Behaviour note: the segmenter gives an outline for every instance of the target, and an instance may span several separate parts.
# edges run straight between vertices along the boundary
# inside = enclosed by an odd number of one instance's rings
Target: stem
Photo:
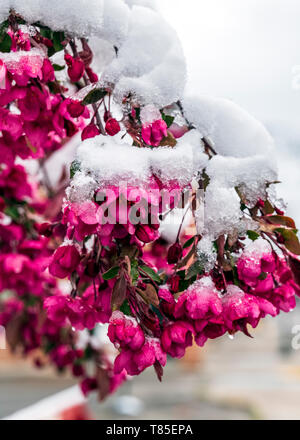
[[[211,144],[211,142],[205,137],[202,138],[203,145],[204,143],[205,152],[210,158],[211,159],[212,157],[217,155],[217,153]]]
[[[203,136],[202,141],[204,144],[205,149],[205,153],[209,155],[210,159],[211,158],[216,155],[217,155],[217,153],[211,144],[211,143],[205,136],[204,138]],[[181,113],[187,124],[189,129],[193,129],[195,128],[193,124],[190,123],[190,122],[185,115],[183,106],[180,100],[178,100],[176,104],[177,104]]]
[[[100,131],[102,135],[106,136],[106,133],[102,123],[101,118],[98,111],[97,105],[95,103],[91,105],[94,111],[94,117],[96,117],[97,124]],[[75,41],[74,40],[70,40],[69,43],[73,53],[74,57],[79,57]],[[86,74],[87,73],[84,73],[83,78],[85,85],[87,86],[91,84]]]
[[[177,243],[179,240],[180,234],[182,229],[185,218],[187,214],[191,207],[191,203],[193,202],[190,202],[182,218],[180,226],[177,234],[176,241]]]

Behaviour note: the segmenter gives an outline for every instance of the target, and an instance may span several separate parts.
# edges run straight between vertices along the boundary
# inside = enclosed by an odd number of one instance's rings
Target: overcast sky
[[[183,45],[187,59],[189,72],[189,87],[197,88],[199,92],[232,98],[259,117],[280,118],[296,118],[300,113],[300,90],[296,91],[292,88],[292,67],[300,64],[300,0],[159,0],[159,6],[169,22],[176,28]]]
[[[187,88],[194,92],[232,99],[262,121],[266,123],[276,137],[280,167],[280,177],[284,183],[279,192],[289,202],[291,214],[297,217],[300,224],[299,192],[300,188],[300,17],[300,0],[158,0],[159,7],[166,18],[176,29],[183,45],[187,60],[189,76]],[[293,70],[299,65],[299,90],[293,89]]]

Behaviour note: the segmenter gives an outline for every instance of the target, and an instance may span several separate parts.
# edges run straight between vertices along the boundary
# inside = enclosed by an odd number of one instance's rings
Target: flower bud
[[[79,57],[75,58],[68,54],[65,55],[65,60],[68,66],[68,74],[72,82],[77,82],[81,79],[83,75],[85,70],[85,66],[83,62]]]
[[[168,283],[170,287],[171,292],[176,293],[178,292],[179,288],[180,279],[179,275],[174,275],[168,282]]]
[[[99,78],[98,79],[98,75],[89,67],[86,67],[86,72],[90,81],[92,82],[90,83],[94,83],[97,82]]]
[[[121,130],[120,125],[116,119],[112,118],[111,118],[107,120],[105,127],[105,129],[108,135],[113,136],[114,136]]]
[[[181,259],[183,252],[182,246],[177,242],[176,242],[169,248],[167,258],[168,264],[175,264]]]
[[[98,135],[100,135],[100,131],[99,130],[95,124],[88,124],[90,125],[86,126],[82,132],[81,138],[83,139],[81,140],[89,139],[87,138],[92,138]]]
[[[81,102],[70,100],[72,101],[68,104],[67,109],[69,113],[72,118],[77,118],[82,115],[85,109]]]
[[[41,224],[35,224],[35,228],[39,234],[44,236],[46,237],[50,237],[52,234],[53,230],[53,226],[51,223],[45,222]]]
[[[47,82],[51,82],[55,81],[55,78],[54,69],[49,59],[45,58],[43,63],[42,70],[43,77],[43,81],[47,83]]]

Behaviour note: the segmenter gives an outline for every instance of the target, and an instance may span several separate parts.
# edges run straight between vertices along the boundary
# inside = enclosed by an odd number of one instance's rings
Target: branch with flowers
[[[179,88],[174,91],[157,65],[147,68],[143,50],[138,68],[129,77],[128,50],[137,47],[130,30],[113,48],[113,60],[101,71],[95,73],[93,49],[85,31],[79,36],[71,32],[69,24],[53,30],[43,21],[32,22],[11,9],[7,19],[1,24],[0,39],[0,158],[0,245],[0,324],[5,326],[11,348],[34,354],[37,367],[49,362],[61,370],[68,368],[80,379],[83,393],[98,389],[100,398],[104,398],[130,376],[135,376],[152,366],[161,381],[168,356],[180,359],[194,342],[201,348],[208,340],[242,331],[248,337],[263,317],[291,311],[296,305],[295,297],[300,294],[299,279],[300,246],[294,221],[285,215],[283,203],[276,197],[277,173],[269,159],[273,141],[262,125],[236,106],[226,101],[182,97]],[[70,181],[64,172],[55,187],[48,174],[47,163],[58,150],[61,155],[72,137],[79,145],[70,167]],[[156,21],[157,13],[145,7],[131,8],[120,1],[138,28],[138,15],[147,14]],[[99,328],[105,329],[111,344],[94,344]],[[173,227],[170,219],[179,214],[172,239],[165,240],[164,230]],[[39,171],[31,176],[24,160],[34,160]],[[170,52],[173,56],[177,40],[170,30]],[[174,70],[166,53],[160,60]],[[81,347],[82,332],[87,336],[87,343]],[[54,62],[59,55],[61,65]]]

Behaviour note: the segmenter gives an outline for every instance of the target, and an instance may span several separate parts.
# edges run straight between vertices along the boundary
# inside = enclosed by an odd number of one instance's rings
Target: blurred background
[[[159,7],[166,18],[177,30],[185,51],[189,70],[188,91],[232,99],[263,122],[275,138],[281,184],[277,189],[288,204],[288,212],[300,225],[300,207],[298,202],[300,186],[300,32],[299,26],[300,10],[300,0],[187,0],[159,0]],[[216,341],[210,341],[204,349],[191,348],[183,361],[169,361],[162,384],[158,383],[153,371],[147,371],[127,384],[103,404],[98,404],[94,396],[89,403],[90,416],[101,419],[300,419],[300,350],[292,349],[293,327],[300,324],[300,306],[295,311],[275,319],[265,319],[253,333],[254,340],[240,334],[232,340],[225,336]],[[72,386],[76,383],[66,376],[56,377],[51,370],[36,371],[29,362],[11,358],[6,350],[0,350],[0,418],[11,414],[48,396]]]

